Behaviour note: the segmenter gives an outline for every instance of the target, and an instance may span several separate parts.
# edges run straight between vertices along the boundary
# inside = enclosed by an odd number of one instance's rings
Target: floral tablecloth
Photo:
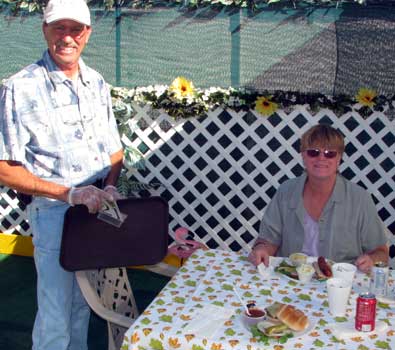
[[[347,339],[337,339],[332,332],[331,324],[347,325],[354,323],[356,298],[359,292],[366,290],[369,282],[367,275],[357,273],[350,298],[346,317],[334,318],[329,314],[327,293],[325,283],[304,285],[273,273],[265,279],[258,273],[257,269],[248,262],[245,256],[238,253],[219,250],[200,250],[191,256],[150,305],[125,334],[122,350],[166,349],[193,350],[247,350],[270,349],[278,350],[285,349],[347,349],[351,350],[384,349],[395,349],[395,304],[385,304],[378,302],[376,321],[383,321],[387,325],[384,331],[371,334],[358,333]],[[251,330],[242,324],[241,317],[243,309],[233,290],[233,286],[237,286],[239,293],[246,302],[253,301],[258,305],[264,306],[276,301],[293,304],[307,314],[315,327],[302,336],[288,339],[285,344],[280,344],[277,339],[270,339],[269,345],[265,345],[252,335]],[[206,315],[206,323],[213,332],[196,333],[192,332],[202,310],[212,310],[212,317]],[[226,318],[221,319],[221,315],[227,315]]]

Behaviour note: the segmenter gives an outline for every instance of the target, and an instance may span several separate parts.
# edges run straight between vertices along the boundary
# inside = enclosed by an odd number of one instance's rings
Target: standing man
[[[114,200],[120,198],[115,186],[122,166],[123,152],[112,108],[109,90],[102,76],[84,64],[80,56],[91,35],[90,12],[84,0],[50,0],[44,11],[42,29],[48,48],[39,61],[26,67],[3,83],[0,92],[0,183],[22,193],[32,195],[32,201],[27,209],[29,222],[33,231],[34,256],[37,273],[37,289],[38,309],[33,331],[33,350],[87,350],[87,336],[90,310],[83,297],[76,281],[75,274],[64,270],[59,264],[59,253],[65,212],[72,205],[81,204],[86,205],[91,213],[97,212],[105,199]],[[97,185],[103,186],[105,190],[100,190]]]

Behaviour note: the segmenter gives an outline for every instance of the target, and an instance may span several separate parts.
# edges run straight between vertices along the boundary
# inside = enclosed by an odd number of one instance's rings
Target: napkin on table
[[[261,276],[265,278],[267,278],[271,276],[273,274],[274,270],[274,268],[284,259],[270,256],[269,259],[269,265],[270,266],[266,267],[263,262],[257,265],[257,269]]]
[[[224,325],[224,322],[228,320],[233,314],[234,310],[230,308],[230,309],[209,304],[200,309],[199,309],[185,328],[186,332],[198,335],[200,337],[204,337],[209,338],[220,328]]]
[[[328,325],[332,332],[334,336],[338,339],[344,339],[361,336],[367,336],[385,331],[388,327],[388,324],[383,321],[376,321],[375,328],[372,332],[363,332],[356,330],[354,322],[342,323],[333,323]]]

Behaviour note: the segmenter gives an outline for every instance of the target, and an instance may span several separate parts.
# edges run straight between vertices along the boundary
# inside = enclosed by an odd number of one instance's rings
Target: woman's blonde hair
[[[301,138],[300,151],[302,152],[310,148],[316,147],[320,147],[333,150],[337,150],[338,152],[343,153],[345,148],[344,138],[341,132],[331,126],[327,124],[319,124],[314,126],[309,129],[303,134]]]

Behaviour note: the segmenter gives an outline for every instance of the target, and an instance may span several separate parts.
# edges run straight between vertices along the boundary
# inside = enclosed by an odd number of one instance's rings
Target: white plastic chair
[[[139,314],[131,286],[130,285],[126,268],[122,267],[118,268],[108,268],[96,270],[76,271],[76,278],[83,295],[91,309],[99,316],[107,321],[108,335],[108,350],[119,350],[123,342],[124,334],[137,318]],[[144,266],[147,270],[167,276],[172,277],[179,268],[160,261],[158,264]]]
[[[111,268],[96,270],[76,271],[76,277],[83,295],[91,308],[95,313],[107,321],[108,333],[108,350],[119,350],[122,344],[124,335],[126,331],[133,323],[138,316],[138,311],[133,293],[127,275],[126,268]]]

